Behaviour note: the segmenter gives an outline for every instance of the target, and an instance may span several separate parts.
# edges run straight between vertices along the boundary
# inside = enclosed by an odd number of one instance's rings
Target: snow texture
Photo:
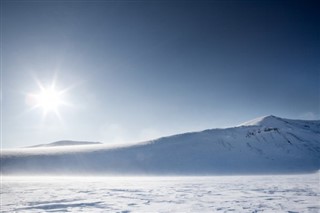
[[[229,174],[305,173],[318,171],[320,167],[320,121],[309,121],[285,119],[272,116],[265,116],[232,128],[207,130],[200,132],[187,133],[160,138],[156,140],[133,144],[64,146],[10,149],[2,151],[1,160],[1,173],[5,175],[31,175],[51,174],[80,175],[84,174],[97,175],[202,175]]]
[[[70,177],[7,177],[3,179],[1,187],[1,213],[18,212],[115,212],[123,213],[136,212],[243,212],[283,212],[316,213],[320,212],[319,199],[319,173],[305,175],[275,176],[268,175],[262,176],[227,176],[205,177],[101,177],[84,177],[80,178]]]

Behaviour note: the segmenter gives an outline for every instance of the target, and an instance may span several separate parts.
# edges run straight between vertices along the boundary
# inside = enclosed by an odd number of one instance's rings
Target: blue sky
[[[320,119],[320,68],[319,64],[320,52],[319,5],[314,1],[1,1],[2,39],[2,144],[4,148],[18,147],[67,139],[75,140],[98,141],[110,143],[141,141],[171,134],[221,127],[233,126],[256,117],[272,114],[281,117],[303,119]],[[55,78],[58,89],[69,88],[64,98],[73,106],[59,106],[60,120],[53,112],[44,117],[40,109],[31,110],[26,101],[26,94],[39,91],[36,80],[48,86]]]

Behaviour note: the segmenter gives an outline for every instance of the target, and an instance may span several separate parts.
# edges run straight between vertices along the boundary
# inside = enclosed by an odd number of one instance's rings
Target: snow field
[[[304,175],[286,175],[244,176],[171,177],[52,177],[4,177],[1,186],[1,212],[118,212],[225,212],[316,212],[320,212],[319,198],[320,192],[319,173]]]

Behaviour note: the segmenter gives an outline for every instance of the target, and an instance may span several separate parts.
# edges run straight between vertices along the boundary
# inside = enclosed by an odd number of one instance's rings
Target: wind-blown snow
[[[273,116],[267,116],[243,124],[234,128],[220,129],[214,129],[165,137],[155,140],[136,144],[64,146],[54,147],[26,148],[3,150],[1,157],[2,164],[1,169],[2,174],[110,174],[150,174],[173,175],[196,175],[219,174],[276,173],[289,173],[312,172],[320,169],[320,121],[308,121],[284,119]]]

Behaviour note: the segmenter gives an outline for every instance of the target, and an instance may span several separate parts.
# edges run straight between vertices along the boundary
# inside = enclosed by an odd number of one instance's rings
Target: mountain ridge
[[[23,149],[4,150],[1,156],[2,166],[0,171],[4,174],[66,174],[139,175],[143,174],[168,175],[248,174],[267,173],[298,173],[313,172],[320,169],[320,121],[310,121],[285,119],[273,116],[266,116],[245,123],[239,126],[222,129],[210,129],[199,132],[192,132],[169,136],[136,144],[98,145],[58,147],[46,147]]]
[[[57,141],[46,144],[42,144],[34,145],[26,147],[24,148],[32,148],[45,147],[49,147],[66,146],[83,145],[87,145],[102,144],[101,142],[94,142],[82,141],[66,140],[59,140],[61,141]]]

